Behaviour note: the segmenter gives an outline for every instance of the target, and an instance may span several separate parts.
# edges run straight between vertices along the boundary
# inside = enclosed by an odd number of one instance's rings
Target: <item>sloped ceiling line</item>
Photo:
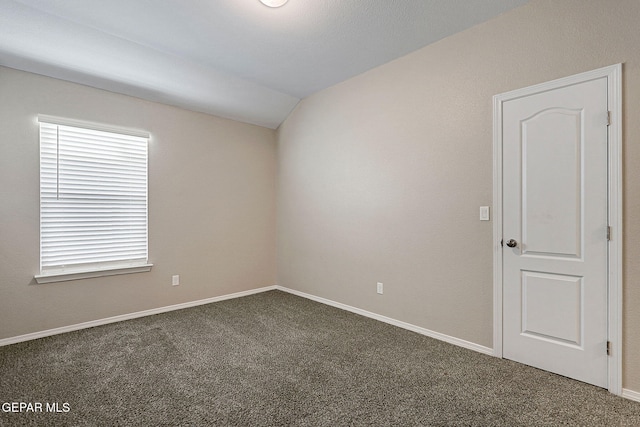
[[[302,98],[521,5],[528,0],[482,0],[471,2],[464,0],[366,0],[292,0],[279,9],[268,8],[256,0],[196,0],[188,2],[175,0],[0,0],[0,65],[23,70],[274,129],[278,127]]]

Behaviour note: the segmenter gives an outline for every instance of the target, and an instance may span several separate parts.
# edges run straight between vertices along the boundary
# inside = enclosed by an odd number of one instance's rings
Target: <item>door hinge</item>
[[[611,226],[607,226],[607,230],[606,237],[609,242],[611,239]]]
[[[611,111],[607,111],[606,125],[609,126],[610,126],[611,122]]]
[[[611,343],[612,342],[608,341],[606,343],[606,351],[607,355],[611,355]]]

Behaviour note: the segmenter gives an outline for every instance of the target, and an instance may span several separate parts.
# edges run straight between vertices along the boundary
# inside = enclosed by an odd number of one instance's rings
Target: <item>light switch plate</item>
[[[489,221],[490,219],[490,210],[489,206],[481,206],[480,209],[480,220],[483,221]]]

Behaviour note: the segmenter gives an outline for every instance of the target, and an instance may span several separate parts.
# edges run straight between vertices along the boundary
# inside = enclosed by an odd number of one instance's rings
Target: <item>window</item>
[[[148,206],[147,202],[148,168],[148,134],[39,115],[40,129],[40,274],[36,276],[37,283],[44,283],[107,275],[149,271],[151,266],[148,262]]]

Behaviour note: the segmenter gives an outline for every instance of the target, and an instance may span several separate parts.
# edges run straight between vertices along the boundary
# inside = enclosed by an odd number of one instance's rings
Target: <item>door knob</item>
[[[507,246],[512,248],[517,246],[517,241],[513,239],[511,239],[506,242],[506,244]]]

